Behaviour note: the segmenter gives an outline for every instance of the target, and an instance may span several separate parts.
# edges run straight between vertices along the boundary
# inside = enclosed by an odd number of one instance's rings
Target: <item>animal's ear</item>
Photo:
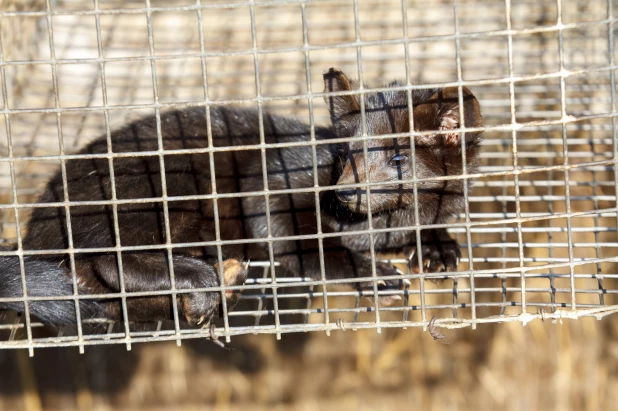
[[[360,112],[360,104],[357,95],[341,95],[339,96],[326,96],[324,97],[329,109],[333,123],[339,120],[344,116],[351,114]],[[325,92],[333,92],[350,91],[358,88],[357,83],[351,80],[341,71],[335,68],[331,68],[323,74]]]
[[[478,127],[482,126],[482,119],[479,102],[468,88],[462,87],[464,122],[460,120],[459,91],[458,87],[448,87],[435,93],[427,100],[418,104],[414,109],[414,123],[416,131],[423,131],[438,130],[443,132],[439,134],[418,136],[416,141],[423,145],[430,145],[441,144],[446,147],[461,148],[460,132],[455,131],[449,134],[447,130],[456,130],[464,126],[467,128]],[[474,141],[479,137],[480,132],[465,132],[465,139],[467,143]]]

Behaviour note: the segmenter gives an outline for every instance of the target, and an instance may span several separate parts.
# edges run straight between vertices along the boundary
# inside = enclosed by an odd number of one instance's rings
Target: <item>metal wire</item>
[[[243,289],[240,306],[231,312],[223,302],[223,319],[216,333],[226,338],[247,333],[285,334],[291,332],[376,328],[427,327],[430,317],[437,316],[436,326],[454,328],[508,321],[557,320],[587,316],[599,318],[618,311],[618,149],[614,41],[614,0],[535,2],[441,0],[430,5],[416,0],[336,0],[164,1],[39,0],[28,9],[0,9],[0,115],[4,117],[0,179],[1,238],[17,245],[17,251],[0,251],[0,255],[19,257],[23,295],[0,300],[24,302],[24,313],[0,319],[0,348],[34,348],[54,346],[78,346],[81,353],[87,345],[135,343],[207,337],[208,331],[185,328],[174,305],[173,322],[134,327],[127,310],[127,297],[177,295],[198,291],[226,292]],[[466,201],[458,220],[445,224],[420,225],[418,215],[412,226],[328,233],[322,231],[319,196],[334,187],[318,185],[317,149],[320,144],[346,143],[349,139],[316,140],[316,125],[328,124],[321,73],[334,66],[370,85],[353,92],[332,92],[327,95],[363,94],[387,89],[379,85],[400,77],[411,106],[413,89],[454,86],[460,89],[460,117],[463,113],[462,87],[469,87],[480,101],[484,118],[484,141],[478,172],[427,179],[415,175],[405,181],[413,186],[418,211],[418,183],[462,179]],[[458,273],[424,273],[420,254],[420,273],[406,273],[412,285],[400,291],[378,291],[375,262],[378,258],[405,268],[408,261],[400,255],[381,256],[371,249],[372,275],[367,278],[328,280],[322,242],[330,237],[368,235],[398,231],[416,232],[417,243],[426,228],[446,228],[459,242],[463,256]],[[207,148],[164,150],[160,113],[172,108],[202,107],[209,125],[212,108],[220,105],[251,105],[259,110],[260,144],[248,146],[215,147],[210,126]],[[163,170],[165,155],[207,154],[210,159],[211,195],[167,196],[165,173],[161,173],[162,197],[133,200],[117,198],[113,164],[118,159],[140,156],[157,158]],[[244,286],[219,286],[187,290],[177,288],[171,256],[176,248],[215,246],[223,285],[223,245],[267,243],[269,261],[250,261],[252,276]],[[117,208],[125,204],[155,202],[163,206],[166,242],[156,246],[125,246],[121,242]],[[74,293],[64,297],[28,296],[24,256],[69,254]],[[267,221],[266,238],[233,240],[221,238],[218,200],[264,197]],[[250,192],[218,193],[213,159],[219,154],[256,149],[261,155],[263,188]],[[127,251],[166,250],[172,289],[153,292],[129,292],[125,289],[122,256]],[[269,189],[266,165],[268,150],[311,145],[314,181],[310,188]],[[269,197],[313,192],[315,198],[317,233],[309,235],[273,236]],[[192,243],[172,243],[168,205],[186,200],[209,201],[214,207],[215,240]],[[70,247],[62,250],[23,250],[22,239],[29,210],[42,207],[60,207],[66,212]],[[65,161],[77,159],[106,159],[112,184],[111,201],[69,201]],[[73,248],[70,209],[89,205],[112,206],[115,247]],[[78,294],[75,255],[103,252],[116,254],[120,276],[120,291],[107,294]],[[318,239],[320,279],[286,277],[273,252],[274,242]],[[136,153],[114,153],[111,138],[114,129],[147,113],[156,119],[158,150]],[[74,301],[78,314],[76,331],[61,330],[55,338],[41,332],[43,325],[30,318],[29,302],[48,300]],[[266,143],[263,116],[266,111],[305,119],[312,137],[306,142]],[[87,299],[121,300],[124,322],[81,318],[79,301]],[[62,201],[40,204],[35,199],[43,184],[59,167],[65,192]],[[33,23],[38,35],[31,39],[32,50],[15,50],[8,42],[14,22]],[[101,154],[72,154],[100,134],[107,137],[108,152]],[[402,306],[382,307],[360,296],[402,295]],[[365,161],[369,139],[418,136],[424,132],[371,136],[363,129]],[[373,290],[358,292],[333,286],[372,280]],[[383,182],[342,185],[369,193]],[[461,133],[478,129],[462,123]],[[89,324],[104,325],[91,333]]]

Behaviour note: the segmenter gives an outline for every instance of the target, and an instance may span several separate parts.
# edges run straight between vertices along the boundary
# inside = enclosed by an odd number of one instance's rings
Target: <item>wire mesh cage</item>
[[[23,257],[43,253],[22,248],[26,224],[46,181],[90,142],[140,118],[157,118],[158,137],[167,111],[197,107],[208,117],[217,107],[252,106],[262,113],[298,118],[313,130],[332,121],[324,100],[322,73],[334,66],[374,87],[398,79],[404,92],[439,87],[469,88],[480,102],[484,124],[478,171],[456,176],[471,186],[457,219],[443,224],[412,224],[401,229],[420,234],[423,229],[446,228],[462,248],[458,271],[429,274],[410,270],[408,256],[396,252],[386,255],[371,253],[374,268],[373,289],[362,291],[335,287],[344,281],[286,275],[271,251],[268,259],[249,261],[250,275],[243,286],[238,307],[226,310],[214,333],[227,337],[249,333],[282,333],[344,329],[427,326],[456,328],[492,322],[601,316],[616,311],[618,147],[615,117],[614,4],[613,0],[556,2],[458,1],[427,2],[392,0],[155,1],[41,0],[18,2],[0,1],[1,58],[3,137],[0,182],[2,239],[18,248],[1,254],[21,258],[22,286],[27,284]],[[49,329],[29,314],[28,305],[46,298],[32,295],[0,296],[0,300],[26,302],[22,313],[7,314],[0,326],[0,348],[27,348],[88,345],[182,339],[208,336],[210,331],[182,326],[176,308],[170,321],[136,325],[127,314],[127,299],[178,292],[174,289],[158,293],[121,291],[110,296],[123,302],[124,321],[79,317],[76,328]],[[385,294],[400,296],[402,302],[384,307],[361,296],[380,293],[374,267],[378,259],[401,268],[410,285]],[[71,247],[64,251],[70,258],[76,289],[64,299],[75,302],[94,297],[78,293],[75,258],[90,251]],[[272,245],[279,238],[267,205],[268,233],[259,242]],[[254,191],[263,197],[292,196],[294,190],[269,190],[267,185]],[[168,240],[156,249],[172,251],[187,244],[174,244],[167,213]],[[216,201],[238,194],[214,191],[200,199]],[[102,251],[120,255],[137,249],[118,244]],[[217,227],[215,239],[207,244],[217,246],[222,264],[221,246],[226,244]],[[274,147],[261,140],[257,146],[264,161]],[[317,183],[303,190],[321,195],[329,186]],[[72,212],[78,208],[67,196],[56,203]],[[228,149],[205,148],[200,153],[221,157]],[[162,145],[152,154],[163,159],[169,150]],[[205,290],[225,294],[226,286],[213,286]],[[380,231],[371,227],[360,235],[376,235]],[[315,137],[300,145],[317,147]],[[330,238],[319,230],[310,238]],[[112,150],[100,158],[118,158]],[[264,136],[264,124],[260,122],[258,135]]]

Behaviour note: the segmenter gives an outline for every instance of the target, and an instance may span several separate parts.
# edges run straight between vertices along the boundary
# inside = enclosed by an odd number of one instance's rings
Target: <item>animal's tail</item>
[[[73,289],[71,276],[65,265],[59,260],[44,259],[36,256],[24,256],[24,265],[26,277],[27,296],[32,297],[44,297],[73,296]],[[20,264],[18,256],[1,256],[0,261],[0,310],[10,310],[24,313],[25,307],[23,301],[6,301],[7,298],[23,298],[22,278]],[[70,299],[63,300],[40,300],[28,302],[30,317],[35,317],[46,324],[58,327],[76,327],[76,313],[74,300]],[[81,320],[95,317],[101,312],[99,304],[91,300],[81,300],[80,305]]]

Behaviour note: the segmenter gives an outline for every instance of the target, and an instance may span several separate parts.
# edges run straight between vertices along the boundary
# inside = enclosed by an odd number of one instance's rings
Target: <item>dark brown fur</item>
[[[218,275],[212,267],[217,255],[216,247],[190,244],[216,240],[213,200],[202,197],[212,194],[209,153],[187,154],[181,150],[208,148],[207,124],[204,108],[190,108],[161,114],[160,130],[165,151],[164,162],[168,202],[170,243],[184,245],[172,249],[176,288],[188,290],[218,285]],[[156,118],[150,116],[113,132],[111,149],[103,136],[82,149],[80,154],[133,153],[137,156],[114,157],[113,170],[117,199],[144,201],[117,205],[119,239],[122,246],[163,246],[166,242]],[[214,107],[209,110],[214,147],[237,147],[233,150],[214,153],[216,194],[245,193],[265,190],[262,173],[266,172],[269,191],[314,187],[312,146],[269,148],[265,150],[267,170],[262,170],[261,150],[236,148],[260,144],[258,112],[254,109]],[[397,184],[396,180],[411,177],[409,166],[393,167],[387,164],[394,153],[410,156],[410,138],[369,139],[369,180],[390,182],[383,187],[373,187],[371,196],[372,226],[377,229],[408,226],[415,224],[412,184]],[[221,240],[265,239],[249,244],[223,245],[224,258],[268,260],[266,196],[259,194],[240,198],[217,198]],[[362,278],[357,287],[373,289],[369,234],[325,238],[323,242],[326,279]],[[272,237],[317,235],[315,194],[310,191],[291,194],[272,193],[268,196]],[[320,186],[363,183],[365,178],[362,142],[353,140],[346,144],[316,144],[317,180]],[[329,233],[368,229],[366,194],[362,188],[320,192],[322,232]],[[84,204],[71,206],[72,246],[78,249],[116,247],[113,206]],[[416,137],[416,176],[421,179],[462,173],[459,133]],[[107,158],[67,160],[68,199],[74,203],[113,199],[110,169]],[[164,290],[170,287],[166,249],[122,252],[126,291]],[[460,127],[456,89],[413,91],[415,130],[436,130]],[[380,135],[410,131],[406,91],[367,94],[365,101],[368,135]],[[443,223],[463,208],[463,185],[461,180],[419,182],[418,186],[420,224]],[[68,249],[67,216],[63,207],[35,208],[23,244],[25,250]],[[119,291],[118,262],[115,253],[76,253],[76,268],[80,293],[103,293]],[[318,279],[322,278],[317,239],[274,240],[272,247],[275,259],[282,264],[276,275],[303,275]],[[27,257],[37,274],[28,278],[31,294],[56,295],[71,291],[67,256]],[[323,143],[336,137],[352,137],[362,134],[359,99],[355,96],[327,97],[334,128],[316,127],[315,138]],[[431,260],[429,271],[454,270],[459,250],[443,229],[424,235],[423,256]],[[264,136],[267,143],[310,142],[310,127],[296,120],[264,113]],[[145,320],[170,317],[171,301],[167,297],[130,299],[129,319]],[[374,233],[375,251],[407,251],[416,249],[414,230]],[[71,323],[71,307],[65,304],[56,316],[53,305],[40,303],[32,313],[53,324]],[[219,293],[184,293],[198,309],[187,317],[196,319],[203,314],[212,316],[211,310]],[[82,302],[88,315],[120,316],[118,301]],[[59,173],[50,180],[38,201],[46,203],[64,201],[62,178]],[[331,69],[325,76],[326,91],[346,91],[356,86],[341,72]],[[481,125],[477,100],[464,88],[466,127]],[[478,133],[466,133],[468,172],[474,172],[479,141]],[[378,262],[375,267],[377,276],[393,276],[382,284],[387,288],[402,287],[396,271],[392,266]],[[20,295],[22,289],[14,280],[11,287],[0,285],[0,297]],[[44,272],[53,265],[59,267],[53,276],[45,277]],[[4,270],[3,275],[15,279],[19,272]],[[19,309],[16,304],[0,303],[0,308]],[[203,196],[184,199],[180,196]]]

